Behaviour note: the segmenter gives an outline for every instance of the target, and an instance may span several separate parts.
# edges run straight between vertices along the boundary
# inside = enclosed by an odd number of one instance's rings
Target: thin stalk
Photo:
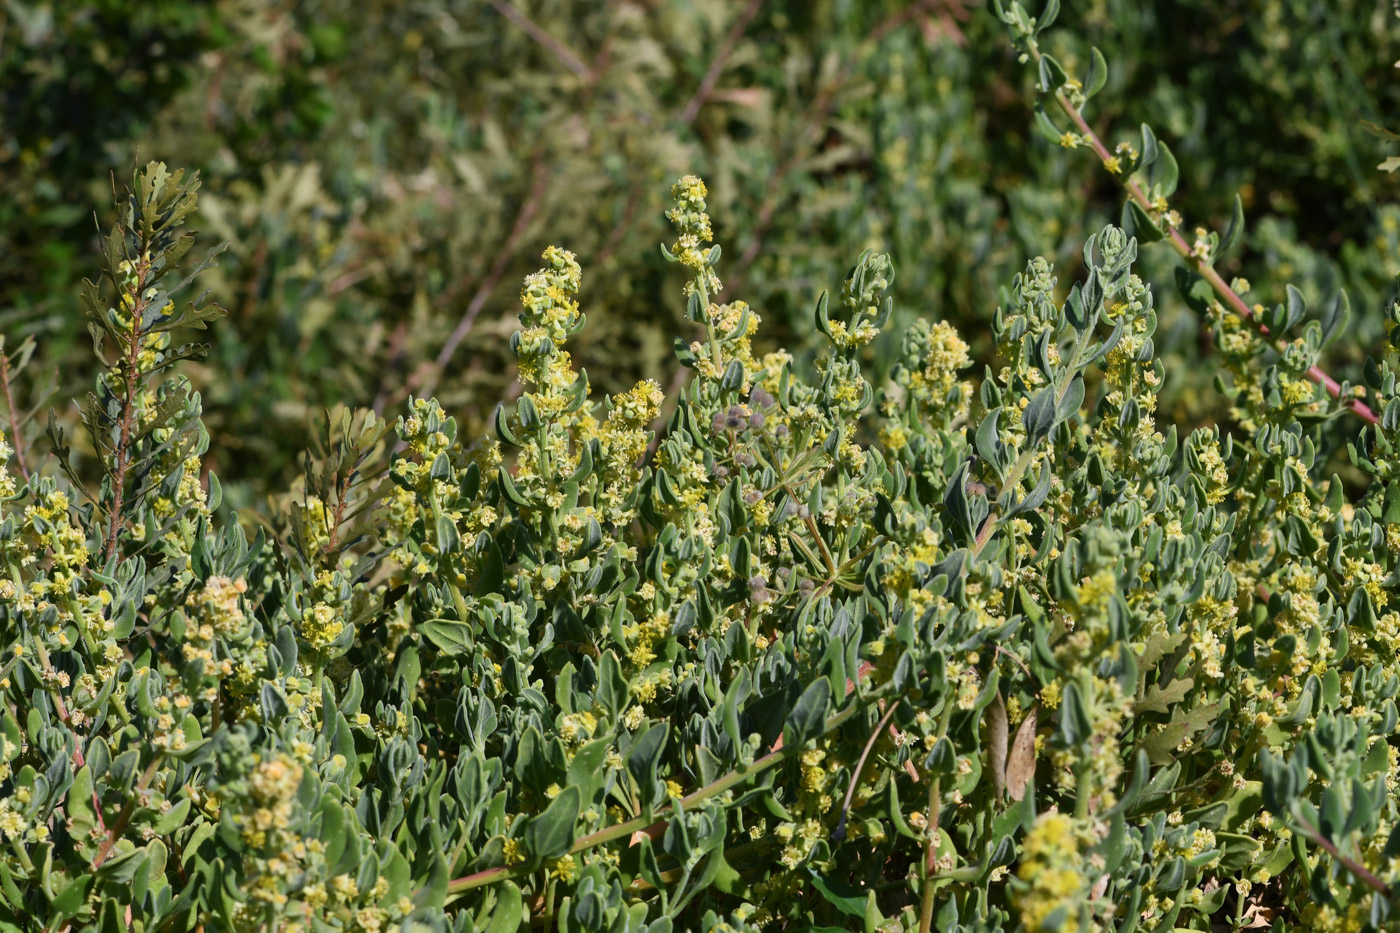
[[[853,798],[871,751],[899,705],[897,700],[891,702],[869,737],[853,770],[849,786],[843,802],[837,827],[832,832],[832,839],[838,841],[844,838],[846,823]]]
[[[1272,336],[1268,328],[1256,318],[1252,309],[1224,280],[1206,257],[1194,255],[1191,247],[1176,228],[1164,220],[1159,229],[1172,249],[1206,281],[1221,300],[1251,325],[1266,341]],[[1079,134],[1090,146],[1103,163],[1108,163],[1113,156],[1079,111],[1062,91],[1056,91],[1053,97],[1063,112],[1074,124]],[[1120,173],[1109,173],[1130,198],[1146,211],[1152,210],[1152,203],[1135,180]],[[1334,398],[1341,398],[1340,384],[1318,366],[1312,366],[1307,373],[1308,378],[1320,385]],[[1368,405],[1358,399],[1350,399],[1345,407],[1370,424],[1377,424],[1380,420]],[[1030,50],[1038,64],[1042,55],[1032,43]]]
[[[121,812],[108,830],[106,838],[102,841],[92,863],[94,869],[98,869],[112,851],[134,813],[136,799],[150,784],[154,777],[161,759],[158,754],[143,773],[134,791]]]
[[[566,69],[581,77],[587,77],[590,72],[589,67],[563,43],[552,36],[507,0],[488,0],[498,13],[513,23],[538,44],[550,52]]]
[[[64,726],[74,733],[75,744],[71,758],[74,771],[81,769],[86,764],[82,746],[82,737],[77,735],[71,721],[71,715],[59,690],[48,688],[48,676],[54,669],[41,638],[36,637],[34,641],[35,651],[43,672],[45,684],[55,708],[56,713]],[[105,832],[106,828],[102,815],[100,799],[94,785],[91,796],[98,827]],[[10,670],[18,660],[17,658],[4,668],[4,675],[8,676]]]
[[[937,854],[939,839],[939,824],[941,817],[941,776],[931,781],[927,819],[927,830],[929,837],[922,869],[921,907],[919,933],[931,933],[934,908],[934,891],[932,882],[937,872]],[[947,735],[955,705],[948,699],[940,717],[937,739],[941,740]]]
[[[125,479],[130,463],[130,447],[136,412],[136,393],[139,381],[138,363],[142,337],[141,324],[147,304],[145,297],[149,272],[149,262],[143,251],[142,258],[138,260],[134,300],[131,315],[131,336],[126,348],[125,370],[125,393],[119,425],[119,438],[114,454],[114,465],[112,481],[112,502],[108,531],[104,551],[104,563],[109,562],[116,552],[118,534],[121,526]]]
[[[763,0],[751,0],[734,23],[719,50],[711,62],[695,93],[686,105],[679,117],[680,123],[687,124],[692,122],[711,93],[731,54],[747,27],[762,5]]]
[[[771,752],[746,766],[742,766],[681,799],[682,807],[687,808],[723,793],[801,752],[803,744],[794,744]],[[673,810],[668,805],[657,813],[662,819],[649,822],[644,816],[601,829],[578,838],[569,850],[570,855],[626,837],[638,832],[649,832],[665,825],[665,819]],[[458,894],[527,874],[521,869],[501,865],[448,882],[448,894]],[[854,703],[827,720],[822,735],[838,728],[865,706],[859,703]]]
[[[1307,837],[1326,852],[1369,887],[1389,900],[1394,901],[1395,895],[1390,886],[1354,859],[1342,853],[1334,843],[1325,837],[1305,820],[1298,817],[1297,821]]]

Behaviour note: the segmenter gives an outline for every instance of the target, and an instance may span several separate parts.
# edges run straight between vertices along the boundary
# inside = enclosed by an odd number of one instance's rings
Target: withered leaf
[[[1005,784],[1008,795],[1015,801],[1021,802],[1035,770],[1035,741],[1037,725],[1037,708],[1032,706],[1019,726],[1006,763]]]
[[[1008,749],[1009,721],[1004,701],[998,691],[987,710],[986,721],[988,732],[988,752],[995,799],[999,801],[1002,797],[1006,781],[1005,777]]]

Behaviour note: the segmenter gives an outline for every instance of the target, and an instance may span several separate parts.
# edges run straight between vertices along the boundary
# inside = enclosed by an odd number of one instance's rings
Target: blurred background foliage
[[[1016,62],[999,23],[973,0],[2,0],[0,15],[0,328],[12,353],[31,334],[40,347],[13,385],[21,413],[82,390],[90,351],[77,308],[78,282],[96,266],[94,213],[109,220],[112,182],[138,160],[162,159],[203,172],[199,223],[207,245],[230,243],[207,282],[231,313],[193,377],[204,396],[211,456],[232,505],[257,507],[297,473],[310,428],[337,401],[396,414],[409,394],[433,393],[473,431],[514,383],[506,337],[515,327],[519,282],[549,242],[577,251],[585,271],[582,303],[590,321],[573,352],[602,391],[674,375],[670,341],[690,328],[659,253],[669,181],[691,171],[708,180],[727,298],[745,298],[766,318],[765,340],[801,352],[811,338],[810,308],[867,245],[893,252],[899,313],[952,320],[988,363],[987,325],[1002,288],[1031,255],[1054,251],[1062,286],[1073,280],[1085,235],[1119,214],[1116,188],[1087,152],[1066,152],[1039,136],[1029,112],[1031,71]],[[1399,174],[1376,170],[1397,144],[1367,129],[1400,114],[1400,24],[1389,0],[1067,0],[1047,48],[1080,73],[1091,43],[1106,52],[1112,76],[1089,115],[1108,141],[1132,140],[1147,121],[1178,155],[1183,180],[1174,202],[1190,224],[1223,225],[1238,190],[1249,218],[1248,247],[1220,270],[1252,280],[1255,300],[1273,304],[1291,280],[1318,306],[1344,285],[1357,314],[1331,368],[1347,376],[1382,331],[1378,305],[1400,256]],[[1224,411],[1209,379],[1207,331],[1173,291],[1168,253],[1145,251],[1162,316],[1159,346],[1173,359],[1163,403],[1196,420]],[[36,460],[47,448],[36,417],[22,431]]]

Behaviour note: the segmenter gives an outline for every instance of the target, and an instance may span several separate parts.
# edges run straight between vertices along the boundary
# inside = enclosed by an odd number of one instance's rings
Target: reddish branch
[[[1394,900],[1392,889],[1382,880],[1354,859],[1340,852],[1337,846],[1304,820],[1299,817],[1298,824],[1310,839],[1369,887],[1389,900]]]
[[[1177,254],[1196,270],[1222,300],[1243,319],[1249,322],[1263,338],[1270,339],[1271,332],[1254,314],[1253,310],[1224,280],[1206,258],[1194,255],[1191,247],[1176,228],[1164,220],[1162,226],[1166,240]],[[1070,102],[1063,92],[1056,92],[1054,99],[1103,163],[1108,163],[1112,155],[1078,110]],[[1153,206],[1138,183],[1130,178],[1115,174],[1115,178],[1133,201],[1146,211],[1150,211]],[[1340,398],[1341,386],[1318,366],[1312,366],[1306,374],[1311,380],[1323,386],[1331,397]],[[1379,420],[1371,408],[1357,398],[1347,400],[1347,408],[1369,423],[1376,424]]]
[[[692,122],[711,93],[737,43],[762,5],[763,0],[751,0],[735,22],[715,56],[695,92],[681,113],[679,119],[682,124],[688,124]]]
[[[517,26],[536,42],[553,54],[558,61],[571,71],[582,77],[587,76],[590,70],[571,50],[540,27],[507,0],[490,0],[491,4],[499,13]]]
[[[148,788],[156,773],[160,758],[156,757],[142,774],[133,793],[109,829],[98,849],[92,864],[94,869],[98,868],[111,853],[134,814],[136,801]]]
[[[82,751],[81,740],[74,728],[70,713],[60,691],[56,689],[49,693],[55,707],[55,711],[63,725],[74,735],[75,745],[71,758],[74,772],[85,766],[85,757]],[[48,653],[41,640],[36,640],[37,655],[46,681],[54,672]],[[91,796],[98,827],[107,832],[102,816],[100,800],[95,785],[91,792]]]

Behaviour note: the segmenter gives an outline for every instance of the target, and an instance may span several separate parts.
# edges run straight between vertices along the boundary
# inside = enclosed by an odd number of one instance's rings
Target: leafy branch
[[[1125,157],[1111,152],[1084,118],[1081,107],[1107,82],[1107,64],[1098,49],[1092,49],[1090,68],[1084,82],[1070,78],[1057,60],[1040,49],[1037,38],[1058,16],[1059,0],[1049,0],[1038,19],[1029,17],[1018,1],[1006,7],[1001,0],[992,0],[998,17],[1012,29],[1014,40],[1024,59],[1033,60],[1037,68],[1039,94],[1050,99],[1075,127],[1075,133],[1062,134],[1038,104],[1036,116],[1049,133],[1070,147],[1086,143],[1126,195],[1125,224],[1138,238],[1149,242],[1162,239],[1208,284],[1217,297],[1272,345],[1272,331],[1218,273],[1210,259],[1212,251],[1188,243],[1179,230],[1185,225],[1167,206],[1166,199],[1175,187],[1177,174],[1176,161],[1164,144],[1157,141],[1149,128],[1143,125],[1143,152]],[[1227,249],[1237,242],[1245,229],[1242,207],[1237,195],[1231,222],[1224,233],[1221,249]],[[1341,398],[1341,385],[1316,364],[1306,371],[1307,378],[1322,386],[1332,398]],[[1374,411],[1359,399],[1347,399],[1345,408],[1372,425],[1380,422]],[[1154,198],[1134,176],[1139,170],[1150,174]]]
[[[806,743],[797,741],[787,742],[780,740],[770,752],[747,765],[742,765],[682,798],[679,803],[683,809],[716,797],[801,753]],[[673,804],[657,811],[658,820],[645,815],[578,837],[567,850],[566,854],[575,854],[620,839],[638,834],[655,835],[665,828],[668,817],[677,813]],[[523,867],[499,866],[474,873],[448,882],[448,894],[458,894],[496,883],[521,877],[529,872]],[[827,719],[822,728],[807,738],[817,738],[835,731],[882,694],[871,693]]]

